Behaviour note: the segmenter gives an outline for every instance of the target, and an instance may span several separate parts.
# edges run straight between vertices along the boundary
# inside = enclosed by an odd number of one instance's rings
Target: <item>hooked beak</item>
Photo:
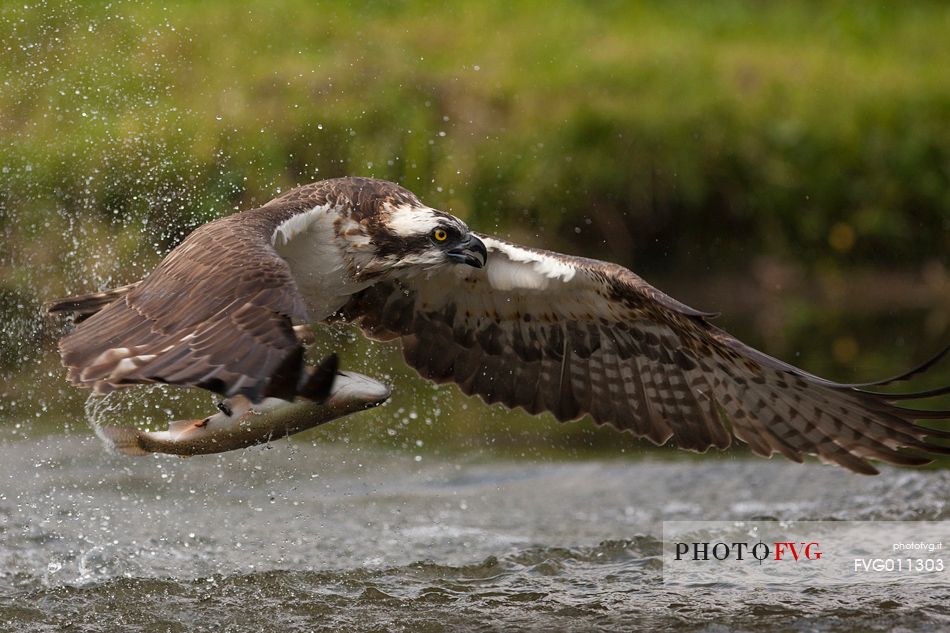
[[[487,260],[487,250],[484,243],[479,238],[474,235],[470,235],[467,240],[447,252],[447,255],[453,262],[466,264],[475,268],[483,268]]]

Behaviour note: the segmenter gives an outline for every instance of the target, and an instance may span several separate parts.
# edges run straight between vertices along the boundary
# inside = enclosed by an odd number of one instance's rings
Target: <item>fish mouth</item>
[[[388,399],[391,394],[390,388],[385,384],[359,373],[339,371],[333,385],[328,400],[331,405],[346,405],[356,403],[361,403],[367,408],[380,404]]]

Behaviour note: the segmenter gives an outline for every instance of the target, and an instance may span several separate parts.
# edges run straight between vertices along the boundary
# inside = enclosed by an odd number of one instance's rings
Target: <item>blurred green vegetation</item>
[[[340,175],[368,175],[399,181],[431,204],[462,215],[476,228],[521,241],[626,264],[690,304],[726,312],[724,325],[769,352],[845,380],[895,372],[944,343],[950,318],[950,46],[950,7],[944,3],[725,2],[390,2],[225,1],[149,3],[28,1],[0,6],[0,318],[1,419],[76,417],[85,395],[64,387],[52,343],[62,326],[40,317],[42,303],[53,296],[131,281],[144,274],[193,227],[214,217],[260,203],[297,184]],[[481,442],[490,426],[509,444],[555,423],[487,413],[472,400],[454,399],[438,424]],[[394,351],[367,352],[360,343],[337,341],[370,373],[381,364],[407,376]],[[440,392],[413,380],[392,411]],[[582,424],[559,427],[590,444],[615,440]],[[928,380],[946,382],[947,369]]]

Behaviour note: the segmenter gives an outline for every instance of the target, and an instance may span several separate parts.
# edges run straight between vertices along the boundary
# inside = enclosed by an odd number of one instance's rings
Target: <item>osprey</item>
[[[807,453],[867,475],[877,473],[868,458],[905,466],[929,463],[926,453],[950,453],[950,447],[932,441],[950,433],[916,424],[917,420],[947,420],[950,412],[900,407],[899,400],[929,398],[950,392],[950,386],[920,393],[884,394],[866,389],[907,378],[928,367],[948,350],[915,370],[886,381],[848,385],[823,379],[755,350],[708,322],[711,314],[695,310],[666,295],[619,265],[519,246],[471,231],[459,218],[424,205],[413,193],[393,183],[367,178],[339,178],[298,187],[258,208],[219,219],[196,229],[141,282],[115,290],[54,302],[51,312],[76,312],[78,324],[58,345],[71,382],[101,394],[132,384],[161,383],[205,388],[229,398],[241,395],[256,403],[268,397],[318,399],[328,391],[327,371],[306,368],[299,326],[336,320],[352,321],[372,340],[399,340],[407,362],[429,381],[456,383],[463,392],[535,414],[547,411],[563,422],[585,416],[660,444],[672,439],[678,447],[698,451],[729,446],[734,435],[759,455],[781,454],[799,463]]]

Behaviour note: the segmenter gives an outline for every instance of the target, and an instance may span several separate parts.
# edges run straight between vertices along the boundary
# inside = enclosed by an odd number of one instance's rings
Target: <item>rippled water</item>
[[[946,585],[916,586],[790,587],[750,592],[723,585],[668,588],[661,583],[662,520],[779,518],[784,519],[950,519],[950,472],[885,469],[881,476],[868,479],[826,466],[739,459],[668,461],[649,456],[568,461],[498,459],[487,454],[437,456],[296,441],[212,457],[131,459],[107,454],[94,436],[56,436],[0,443],[0,629],[23,631],[73,630],[234,631],[533,629],[744,630],[932,630],[950,627],[950,589]]]

